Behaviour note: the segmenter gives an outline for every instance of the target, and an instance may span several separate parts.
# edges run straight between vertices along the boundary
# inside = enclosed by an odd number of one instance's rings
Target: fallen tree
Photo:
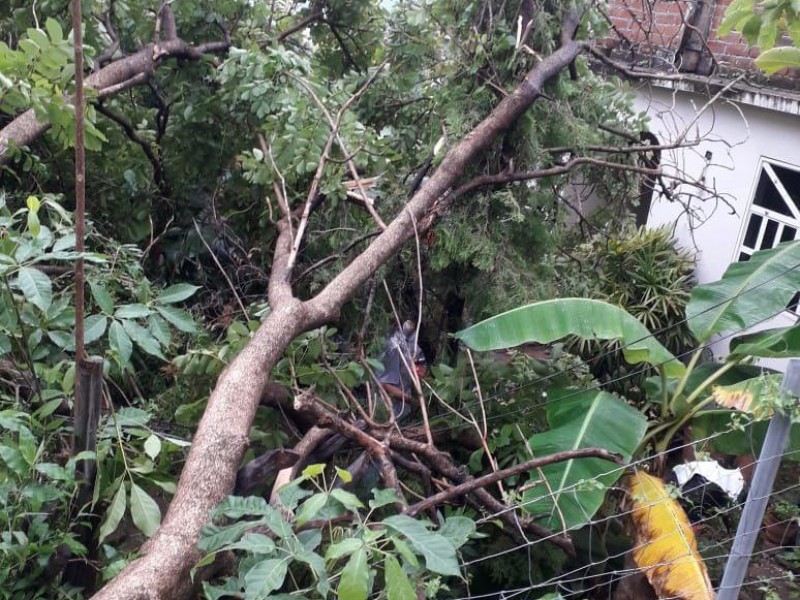
[[[625,137],[619,147],[598,146],[588,149],[561,146],[545,149],[546,163],[527,157],[523,169],[515,168],[515,157],[505,155],[518,126],[524,132],[538,124],[519,125],[537,100],[553,101],[546,91],[569,78],[580,55],[595,46],[577,33],[588,8],[570,12],[550,7],[548,17],[558,20],[558,33],[536,41],[526,39],[533,29],[535,2],[521,2],[516,15],[506,20],[518,24],[515,52],[524,53],[526,72],[512,72],[515,79],[496,80],[491,62],[478,67],[476,75],[496,98],[456,139],[445,130],[436,148],[432,149],[413,179],[410,198],[400,203],[392,219],[369,197],[355,148],[349,150],[354,134],[345,132],[347,117],[367,91],[380,84],[381,71],[391,67],[386,60],[363,67],[337,34],[339,26],[328,3],[314,3],[306,15],[273,36],[285,44],[314,24],[327,26],[340,47],[344,62],[360,76],[348,82],[347,94],[336,112],[300,74],[286,77],[281,83],[297,88],[327,127],[320,153],[306,170],[302,202],[287,193],[283,175],[277,166],[267,125],[252,127],[252,144],[260,149],[259,163],[268,165],[278,173],[270,182],[280,215],[276,222],[268,287],[270,312],[250,342],[220,376],[199,425],[175,495],[160,528],[142,548],[141,554],[94,597],[102,599],[187,598],[196,585],[188,574],[201,555],[196,544],[211,512],[234,488],[255,414],[270,380],[270,374],[291,341],[303,331],[337,321],[343,308],[364,284],[411,240],[420,240],[442,218],[466,204],[483,189],[563,175],[583,166],[656,178],[663,175],[657,163],[636,164],[631,160],[609,161],[608,154],[636,157],[654,151],[654,146],[631,145]],[[477,479],[466,476],[455,462],[437,449],[429,431],[417,438],[388,435],[380,428],[357,429],[348,421],[326,412],[310,396],[301,395],[293,407],[322,429],[330,428],[362,445],[381,466],[385,485],[396,487],[396,465],[409,470],[434,470],[454,486],[405,509],[413,515],[454,497],[471,494],[486,511],[508,515],[509,523],[570,551],[571,541],[529,520],[512,518],[511,509],[484,488],[508,475],[505,471]],[[331,190],[322,190],[326,172],[341,166],[350,180],[346,197],[367,215],[373,230],[357,243],[370,242],[321,288],[312,292],[297,283],[316,263],[298,276],[299,263],[308,240],[309,221],[330,203]],[[164,3],[156,18],[160,39],[108,64],[86,78],[100,100],[149,81],[166,59],[197,60],[210,53],[222,53],[233,46],[227,28],[221,41],[191,44],[178,37],[169,3]],[[0,130],[0,164],[9,164],[10,148],[32,145],[49,127],[28,109]],[[492,16],[477,15],[476,22],[491,34]],[[422,467],[408,461],[409,452],[425,457]],[[602,451],[589,449],[585,454],[615,459]],[[136,132],[129,124],[122,127],[132,140]],[[526,463],[514,469],[527,470],[543,463]],[[313,447],[327,434],[314,434]],[[545,456],[537,461],[575,458]],[[298,447],[294,452],[301,456],[312,451]],[[294,58],[300,67],[308,68],[301,58]],[[340,253],[346,256],[355,242]]]

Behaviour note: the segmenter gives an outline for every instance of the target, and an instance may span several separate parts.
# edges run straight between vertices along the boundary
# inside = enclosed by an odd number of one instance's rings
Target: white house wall
[[[653,199],[648,218],[648,226],[670,226],[681,244],[697,253],[697,278],[700,283],[718,280],[731,262],[737,260],[743,229],[763,157],[789,165],[800,166],[800,117],[747,104],[721,101],[703,111],[709,98],[691,92],[648,86],[637,91],[636,107],[651,116],[650,129],[664,145],[685,132],[687,142],[700,141],[695,147],[663,151],[662,166],[670,172],[691,180],[703,179],[706,186],[716,192],[701,192],[685,206],[665,199],[663,195]],[[796,321],[796,316],[788,312],[752,330],[789,325]],[[728,352],[728,339],[722,339],[712,345],[713,354],[720,359]],[[763,294],[769,293],[768,285],[748,293]],[[782,367],[781,363],[773,361],[767,366]],[[686,186],[679,186],[675,192],[686,191]]]

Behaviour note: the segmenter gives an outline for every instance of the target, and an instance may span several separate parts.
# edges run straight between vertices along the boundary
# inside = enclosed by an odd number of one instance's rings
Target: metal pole
[[[717,600],[736,600],[745,577],[757,536],[761,526],[780,462],[789,440],[791,421],[789,416],[777,412],[771,419],[755,470],[752,483],[738,527],[737,532],[718,592]],[[800,359],[791,359],[781,386],[781,393],[796,397],[800,395]]]

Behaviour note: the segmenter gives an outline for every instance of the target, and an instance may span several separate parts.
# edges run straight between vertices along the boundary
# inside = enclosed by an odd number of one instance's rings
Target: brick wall
[[[608,0],[608,14],[618,35],[608,44],[617,52],[634,50],[637,54],[655,56],[677,65],[680,61],[675,61],[675,57],[679,54],[681,41],[685,30],[684,26],[685,18],[691,11],[691,6],[697,3],[684,0]],[[756,48],[749,48],[745,40],[739,35],[734,33],[720,38],[717,32],[726,10],[732,0],[716,0],[710,31],[707,40],[707,46],[721,70],[753,70],[753,59],[759,54]]]

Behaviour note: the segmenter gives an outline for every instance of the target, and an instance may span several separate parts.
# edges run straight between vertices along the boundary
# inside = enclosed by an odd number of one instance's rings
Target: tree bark
[[[531,70],[517,89],[500,102],[489,115],[449,151],[438,169],[380,235],[314,298],[303,302],[293,297],[290,284],[291,274],[287,262],[292,242],[287,222],[280,223],[270,282],[269,299],[272,311],[248,345],[223,373],[212,393],[196,434],[174,498],[163,523],[155,535],[142,549],[142,556],[134,561],[94,597],[98,600],[146,600],[183,598],[192,592],[188,572],[201,556],[196,547],[202,526],[208,522],[209,512],[233,490],[236,473],[247,445],[249,429],[270,371],[293,338],[303,331],[336,319],[342,306],[372,274],[392,256],[414,235],[414,227],[458,181],[468,164],[494,143],[500,133],[508,129],[539,96],[545,83],[569,65],[581,51],[583,45],[570,39]]]

